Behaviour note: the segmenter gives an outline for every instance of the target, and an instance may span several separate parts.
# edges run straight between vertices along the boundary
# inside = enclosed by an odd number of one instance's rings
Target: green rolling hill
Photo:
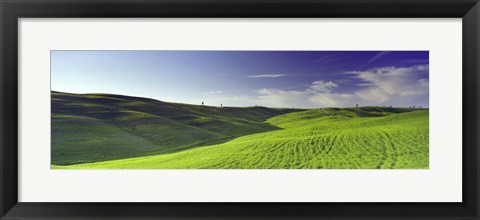
[[[281,128],[264,121],[269,118],[279,115],[302,110],[286,109],[274,109],[262,107],[237,108],[231,107],[215,107],[163,102],[151,99],[107,94],[71,94],[52,91],[51,96],[51,161],[53,165],[68,165],[160,154],[160,153],[175,152],[199,146],[222,143],[241,136],[256,133],[281,129]]]
[[[208,168],[221,169],[356,169],[429,169],[429,109],[392,108],[372,107],[309,109],[273,109],[260,107],[242,108],[223,108],[160,102],[155,100],[123,96],[94,94],[80,95],[52,92],[52,168],[57,169],[184,169]]]

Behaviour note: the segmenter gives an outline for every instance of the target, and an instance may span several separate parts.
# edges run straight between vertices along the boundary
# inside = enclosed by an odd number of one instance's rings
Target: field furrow
[[[127,169],[142,168],[146,169],[171,168],[179,169],[183,168],[250,169],[317,169],[321,168],[328,169],[411,169],[428,168],[428,110],[394,114],[381,117],[340,117],[338,111],[335,116],[326,116],[321,113],[316,117],[310,117],[304,120],[293,120],[288,117],[302,115],[298,113],[290,113],[269,119],[270,124],[284,129],[248,135],[236,138],[225,143],[185,150],[180,152],[135,158],[83,164],[54,168],[123,168]],[[305,117],[306,113],[301,116]]]

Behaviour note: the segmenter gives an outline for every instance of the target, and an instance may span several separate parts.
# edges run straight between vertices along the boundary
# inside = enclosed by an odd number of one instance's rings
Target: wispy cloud
[[[376,54],[364,64],[359,67],[361,67],[369,64],[375,62],[375,61],[384,57],[392,53],[392,51],[384,51],[380,52]]]
[[[263,74],[261,75],[252,75],[246,77],[248,78],[275,78],[288,76],[285,74]]]
[[[383,51],[378,53],[367,62],[370,63],[371,63],[379,59],[392,53],[391,51]]]
[[[339,56],[340,54],[341,56],[342,52],[337,52],[339,53],[333,53],[323,57],[321,57],[313,61],[313,62],[318,63],[326,63],[342,60],[343,58]]]

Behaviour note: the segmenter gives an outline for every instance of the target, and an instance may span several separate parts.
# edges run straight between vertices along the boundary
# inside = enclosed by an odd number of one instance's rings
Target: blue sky
[[[308,108],[329,107],[344,107],[358,105],[428,106],[429,88],[429,51],[424,51],[51,51],[51,86],[54,91],[77,93],[107,93],[154,98],[162,101],[212,105],[237,106],[255,106]]]

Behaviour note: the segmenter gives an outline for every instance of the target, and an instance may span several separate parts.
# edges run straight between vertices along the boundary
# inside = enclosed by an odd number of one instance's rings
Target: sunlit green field
[[[53,92],[52,97],[58,99],[52,110],[52,168],[57,169],[429,169],[429,109],[390,108],[385,107],[326,108],[305,110],[299,109],[240,108],[225,108],[166,103],[153,100],[143,100],[139,98],[112,96],[102,96],[90,98],[83,95],[72,95]],[[117,100],[97,101],[99,97],[103,99],[116,98]],[[72,103],[78,104],[73,109],[69,107]]]

